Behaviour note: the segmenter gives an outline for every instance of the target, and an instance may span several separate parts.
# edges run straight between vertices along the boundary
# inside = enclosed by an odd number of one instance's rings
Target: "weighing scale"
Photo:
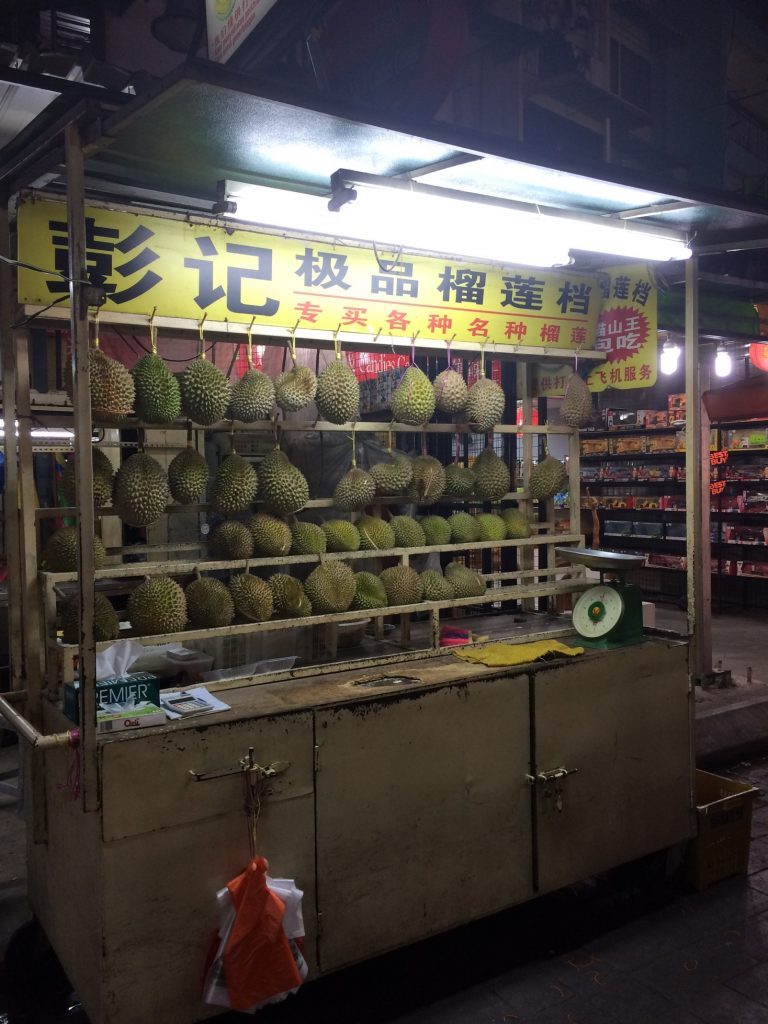
[[[583,565],[600,573],[600,583],[583,592],[574,604],[572,615],[573,625],[584,646],[601,649],[612,649],[639,643],[644,640],[641,589],[624,581],[624,573],[643,564],[643,556],[583,548],[573,548],[557,547],[555,552],[572,564]],[[604,577],[605,572],[618,575],[620,579],[607,581]]]

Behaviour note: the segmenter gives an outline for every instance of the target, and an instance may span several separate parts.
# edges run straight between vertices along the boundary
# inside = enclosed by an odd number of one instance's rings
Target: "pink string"
[[[72,799],[76,799],[80,796],[81,790],[81,768],[80,745],[80,733],[78,729],[74,729],[67,732],[68,744],[72,749],[72,753],[65,783],[58,783],[56,787],[58,791],[64,791],[68,792]]]

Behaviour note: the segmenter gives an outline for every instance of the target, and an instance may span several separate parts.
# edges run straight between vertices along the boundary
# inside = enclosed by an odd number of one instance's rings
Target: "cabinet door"
[[[692,767],[690,709],[687,674],[687,649],[683,644],[649,643],[591,656],[534,673],[535,760],[537,773],[562,768],[578,771],[548,785],[537,783],[536,818],[539,891],[546,892],[670,845],[692,835]]]
[[[320,967],[326,971],[423,938],[531,897],[530,791],[525,779],[529,760],[529,684],[522,675],[363,702],[317,712],[318,771],[316,778],[317,822],[317,867]]]

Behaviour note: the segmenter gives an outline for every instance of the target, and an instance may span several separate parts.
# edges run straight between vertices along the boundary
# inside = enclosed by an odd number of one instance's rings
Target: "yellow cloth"
[[[570,647],[556,640],[543,640],[519,644],[501,643],[493,643],[480,648],[462,647],[454,649],[453,653],[463,660],[485,665],[490,667],[519,665],[557,655],[575,656],[584,653],[584,647]]]

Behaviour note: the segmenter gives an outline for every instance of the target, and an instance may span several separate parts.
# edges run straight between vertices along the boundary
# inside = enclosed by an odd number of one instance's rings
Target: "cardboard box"
[[[644,425],[646,429],[660,429],[668,426],[669,419],[667,410],[646,410],[644,420]]]
[[[165,711],[153,703],[147,703],[128,711],[113,712],[102,710],[97,711],[97,732],[114,734],[139,728],[166,724],[167,718]]]
[[[96,682],[96,697],[97,709],[106,705],[149,703],[159,706],[160,679],[151,673],[141,672],[119,677],[110,677]],[[79,702],[79,681],[64,685],[63,709],[65,715],[72,721],[78,724],[80,719]]]
[[[673,452],[677,450],[677,435],[674,433],[661,433],[656,436],[649,436],[647,439],[647,452]]]
[[[613,454],[641,454],[645,452],[646,448],[646,438],[642,435],[627,437],[613,437],[609,439],[609,452]]]
[[[686,395],[684,391],[683,393],[668,394],[668,410],[682,410],[683,414],[686,407]]]
[[[689,844],[685,864],[685,877],[696,889],[701,890],[720,880],[746,872],[748,866],[751,834],[752,803],[759,790],[747,783],[697,770],[695,776],[695,795],[698,826],[698,836]]]
[[[580,444],[580,449],[581,455],[598,455],[608,453],[608,438],[582,438]]]

